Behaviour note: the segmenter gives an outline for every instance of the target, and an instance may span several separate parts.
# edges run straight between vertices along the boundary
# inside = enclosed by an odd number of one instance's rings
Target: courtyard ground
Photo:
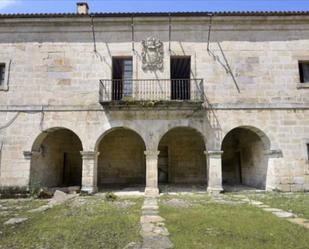
[[[2,206],[0,218],[0,249],[36,249],[40,248],[49,249],[83,249],[87,248],[96,249],[96,248],[109,249],[123,248],[129,244],[140,244],[139,227],[140,211],[142,203],[142,199],[138,198],[122,198],[115,201],[105,201],[102,196],[93,196],[91,197],[77,197],[43,212],[37,213],[29,213],[28,210],[43,204],[47,201],[37,200],[0,200]],[[20,224],[12,225],[4,225],[3,222],[13,217],[25,217],[29,219]],[[9,213],[3,213],[3,208],[9,210]]]
[[[172,245],[177,249],[265,249],[309,249],[309,229],[288,221],[249,203],[243,200],[248,199],[262,202],[273,208],[279,208],[285,211],[291,211],[299,217],[308,218],[309,206],[309,194],[303,193],[286,194],[280,193],[263,193],[242,192],[225,194],[218,197],[211,197],[206,194],[183,194],[179,193],[162,195],[156,200],[160,209],[156,213],[156,202],[139,197],[119,197],[114,201],[107,201],[102,194],[91,196],[77,196],[51,208],[40,212],[28,212],[46,204],[47,200],[26,199],[0,200],[0,249],[7,249],[61,249],[97,248],[110,249],[141,249],[146,244],[152,248],[168,248]],[[19,224],[4,225],[8,220],[14,218],[27,218],[27,220]],[[150,237],[158,231],[158,237]]]
[[[291,223],[285,219],[281,219],[270,213],[240,200],[243,197],[252,197],[252,194],[239,195],[241,198],[234,198],[239,194],[233,193],[217,199],[211,198],[204,195],[167,195],[160,199],[160,215],[166,219],[165,224],[170,234],[170,238],[176,249],[185,249],[189,248],[200,249],[271,249],[309,249],[309,229]],[[290,204],[293,210],[305,210],[308,212],[309,206],[302,205],[309,202],[309,194],[302,194],[303,204],[296,203],[294,208],[293,202]],[[281,194],[272,194],[268,197],[268,194],[264,194],[265,198],[274,199],[278,204]]]
[[[308,219],[309,219],[309,193],[298,192],[296,193],[282,193],[278,192],[278,193],[274,192],[276,193],[247,193],[246,195],[252,199],[259,201],[261,201],[266,204],[274,208],[279,208],[286,211],[295,213],[298,217],[302,217]]]

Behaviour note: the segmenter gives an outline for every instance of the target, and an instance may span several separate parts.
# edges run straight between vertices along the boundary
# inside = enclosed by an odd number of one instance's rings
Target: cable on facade
[[[219,42],[217,42],[219,48],[222,54],[222,56],[225,61],[226,65],[228,69],[228,73],[230,74],[237,89],[238,93],[240,93],[240,90],[236,80],[230,66],[226,57],[221,46]]]
[[[208,16],[210,17],[209,22],[208,39],[207,44],[207,51],[209,51],[210,39],[211,33],[212,23],[212,19],[213,15],[211,14]]]
[[[171,52],[171,34],[172,30],[170,29],[172,29],[171,24],[172,26],[171,21],[171,13],[168,14],[169,18],[169,52]]]
[[[22,112],[17,112],[15,116],[6,124],[5,125],[0,127],[0,130],[8,128],[17,118],[20,114]]]
[[[41,131],[45,130],[43,128],[44,119],[45,115],[44,111],[44,107],[42,106],[41,114],[40,127],[40,131]]]
[[[134,16],[132,13],[131,20],[131,34],[132,48],[133,53],[135,51],[135,47],[134,40],[135,42],[134,31]]]
[[[95,29],[94,24],[94,16],[92,15],[90,15],[91,21],[91,25],[93,40],[93,52],[97,53],[95,52],[97,52],[96,43]]]

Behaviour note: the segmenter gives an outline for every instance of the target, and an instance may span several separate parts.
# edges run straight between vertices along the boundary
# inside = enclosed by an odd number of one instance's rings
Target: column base
[[[271,192],[275,190],[277,188],[273,186],[266,186],[265,190],[269,192]]]
[[[98,192],[98,188],[95,186],[82,186],[81,191],[82,192],[87,192],[89,194],[93,194],[97,192]]]
[[[208,193],[213,195],[220,194],[222,191],[223,193],[223,188],[221,187],[213,188],[215,187],[207,187],[207,191]]]
[[[158,188],[146,187],[145,190],[145,196],[152,197],[160,196],[159,195],[159,190]]]

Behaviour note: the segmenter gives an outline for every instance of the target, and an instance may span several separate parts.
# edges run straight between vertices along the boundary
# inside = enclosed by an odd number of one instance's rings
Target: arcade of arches
[[[263,142],[260,135],[249,129],[243,128],[234,128],[223,138],[221,151],[206,151],[204,138],[199,132],[192,128],[184,127],[178,127],[167,131],[159,141],[158,149],[153,151],[147,150],[143,138],[135,131],[125,128],[113,128],[99,138],[96,147],[96,151],[83,151],[82,143],[76,134],[69,130],[63,128],[49,130],[41,134],[35,141],[32,149],[30,181],[30,185],[38,185],[46,187],[81,186],[84,191],[96,192],[98,187],[103,189],[107,186],[116,186],[120,187],[136,185],[146,185],[146,189],[153,189],[156,193],[159,184],[208,184],[208,191],[222,191],[222,185],[245,185],[265,190],[267,174],[268,157],[264,154],[268,148]]]

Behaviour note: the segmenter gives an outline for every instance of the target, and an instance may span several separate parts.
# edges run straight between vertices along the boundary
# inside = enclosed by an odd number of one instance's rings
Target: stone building
[[[309,134],[309,12],[213,12],[155,13],[100,13],[88,14],[88,5],[79,2],[77,14],[1,14],[0,20],[0,188],[38,186],[53,187],[79,185],[85,191],[93,192],[111,185],[121,186],[144,185],[146,193],[157,194],[159,184],[180,184],[205,186],[209,192],[220,192],[228,185],[244,185],[267,190],[298,191],[309,190],[309,166],[308,162]]]

